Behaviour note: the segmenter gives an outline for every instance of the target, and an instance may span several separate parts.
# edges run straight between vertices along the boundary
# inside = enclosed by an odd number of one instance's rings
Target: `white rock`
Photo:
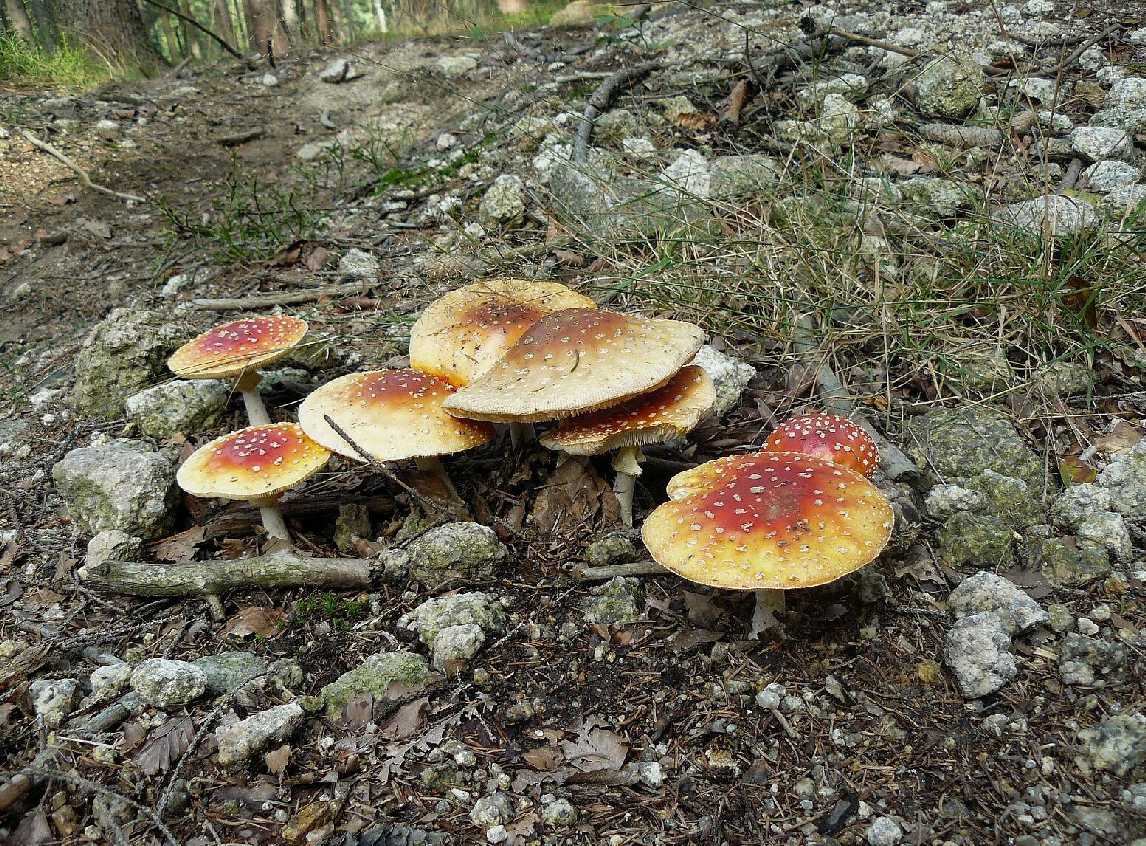
[[[927,511],[933,518],[943,521],[955,513],[965,511],[975,511],[983,507],[986,503],[985,497],[978,491],[968,489],[957,485],[941,484],[933,487],[926,497],[925,504]]]
[[[91,538],[88,544],[85,559],[85,565],[96,567],[109,560],[132,560],[136,558],[142,549],[142,540],[118,530],[105,530],[99,532]]]
[[[125,408],[126,417],[135,423],[141,433],[156,440],[163,440],[179,434],[195,434],[213,425],[226,408],[232,392],[232,385],[221,380],[207,379],[203,380],[177,380],[165,382],[139,392],[127,398]]]
[[[1104,103],[1104,108],[1114,110],[1123,111],[1146,108],[1146,77],[1127,77],[1115,81],[1107,92]]]
[[[903,838],[903,831],[897,821],[887,816],[880,816],[873,820],[866,832],[867,843],[871,846],[897,846]]]
[[[685,150],[662,172],[661,179],[681,192],[704,199],[710,195],[711,187],[711,174],[708,161],[704,156],[693,150]]]
[[[520,177],[510,174],[503,174],[498,176],[486,191],[481,201],[479,211],[479,220],[487,227],[511,226],[521,222],[525,209],[524,185]]]
[[[90,675],[89,682],[92,697],[103,700],[122,692],[129,684],[133,669],[131,665],[126,663],[118,663],[110,665],[97,667]]]
[[[357,248],[351,248],[341,258],[338,265],[338,271],[341,275],[357,278],[374,278],[379,274],[380,268],[378,259],[372,254]]]
[[[105,119],[101,119],[96,123],[94,128],[97,135],[106,140],[114,140],[119,137],[121,129],[119,124],[113,120]]]
[[[998,614],[986,612],[969,615],[958,620],[947,634],[944,655],[945,661],[954,674],[965,698],[977,698],[994,693],[1017,675],[1018,670],[1014,657],[1010,652],[1011,639]]]
[[[231,725],[218,727],[214,732],[218,746],[218,760],[221,765],[227,765],[243,761],[264,748],[271,742],[282,742],[304,721],[305,712],[299,704],[292,702],[262,711]]]
[[[1127,154],[1132,149],[1132,141],[1128,133],[1121,129],[1113,127],[1086,126],[1074,128],[1069,137],[1072,149],[1077,153],[1095,161],[1104,159],[1119,158]]]
[[[981,571],[959,583],[948,599],[948,607],[957,618],[961,619],[973,614],[992,613],[997,615],[1008,634],[1025,631],[1035,625],[1047,622],[1048,614],[1037,602],[1012,582],[989,571]]]
[[[657,152],[657,148],[652,140],[646,137],[627,137],[621,140],[622,148],[626,156],[638,160],[647,160],[655,157]]]
[[[319,74],[319,79],[325,83],[336,84],[346,81],[351,76],[351,64],[346,58],[338,58],[329,63]]]
[[[28,693],[36,717],[49,729],[57,728],[72,711],[78,689],[77,679],[65,678],[61,679],[37,679],[28,686]]]
[[[206,688],[206,676],[202,669],[187,661],[154,658],[143,661],[134,669],[131,678],[132,688],[148,703],[159,708],[170,707],[185,704],[201,696]]]
[[[1062,237],[1098,227],[1100,219],[1093,206],[1085,200],[1058,195],[1048,195],[1007,205],[995,211],[992,216],[996,222],[1023,230],[1033,235],[1040,235],[1048,226],[1054,238]]]
[[[1133,556],[1133,550],[1129,531],[1122,515],[1112,511],[1096,511],[1088,514],[1075,528],[1076,535],[1081,540],[1089,541],[1106,549],[1114,559],[1124,563],[1130,561]]]
[[[1035,17],[1045,17],[1052,14],[1056,8],[1053,0],[1029,0],[1024,5],[1023,9],[1026,14]]]
[[[1136,184],[1112,190],[1102,201],[1102,208],[1109,213],[1123,214],[1137,208],[1146,198],[1146,185]]]
[[[437,66],[440,72],[448,79],[455,79],[476,69],[479,63],[477,58],[470,56],[442,56],[437,61]]]
[[[1125,162],[1113,160],[1104,160],[1092,164],[1083,171],[1082,175],[1091,190],[1103,194],[1132,185],[1137,181],[1140,175],[1138,168]]]
[[[712,381],[716,392],[716,400],[712,411],[717,416],[725,414],[737,405],[744,390],[756,373],[755,368],[746,362],[720,352],[708,345],[701,347],[692,363],[704,369]]]
[[[279,81],[276,75],[269,73],[266,73],[260,78],[259,83],[265,87],[274,87],[278,85]]]

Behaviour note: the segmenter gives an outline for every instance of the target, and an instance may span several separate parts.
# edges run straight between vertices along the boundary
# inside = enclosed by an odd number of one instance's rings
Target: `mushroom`
[[[532,325],[491,369],[449,398],[443,407],[454,416],[497,422],[530,422],[559,419],[613,406],[662,386],[693,358],[703,341],[703,330],[692,324],[674,320],[641,318],[609,311],[578,308],[555,311]]]
[[[691,365],[683,368],[662,387],[614,406],[566,419],[540,439],[543,446],[575,455],[596,455],[616,450],[611,463],[615,471],[614,491],[620,505],[622,519],[627,526],[633,526],[632,501],[636,477],[641,474],[642,445],[662,442],[687,434],[714,405],[715,391],[711,379],[701,367]]]
[[[767,439],[763,450],[767,452],[795,452],[809,455],[852,470],[870,478],[879,464],[878,449],[873,439],[863,428],[847,418],[835,414],[817,413],[792,418],[777,428]]]
[[[301,428],[315,441],[338,454],[361,460],[359,449],[380,462],[413,458],[419,469],[440,478],[447,491],[454,492],[438,456],[464,451],[488,442],[493,436],[493,428],[488,424],[455,418],[443,411],[442,402],[454,393],[454,388],[444,379],[411,368],[359,372],[337,378],[311,393],[300,405],[298,413]],[[331,425],[328,417],[350,438],[351,443]]]
[[[488,371],[503,355],[537,320],[557,310],[569,308],[596,309],[595,302],[558,283],[499,278],[480,281],[447,293],[427,307],[412,327],[410,343],[410,363],[413,368],[443,378],[455,387],[464,387]],[[511,422],[511,436],[515,444],[533,439],[532,426]]]
[[[229,378],[238,377],[236,388],[242,394],[250,425],[265,425],[271,422],[258,390],[260,378],[259,368],[281,358],[301,341],[308,328],[306,321],[290,316],[281,315],[239,319],[213,328],[180,347],[168,360],[168,367],[177,375],[190,379]]]
[[[756,610],[753,617],[752,637],[769,626],[772,611],[784,609],[783,591],[829,583],[869,563],[881,553],[890,536],[894,518],[890,504],[872,483],[856,471],[797,452],[761,452],[716,459],[674,476],[666,486],[671,500],[655,509],[644,522],[642,536],[651,556],[659,563],[688,580],[716,587],[756,591]]]
[[[176,479],[181,489],[196,497],[247,501],[259,507],[263,525],[270,537],[289,543],[290,537],[276,502],[284,491],[308,479],[325,466],[331,454],[328,450],[308,437],[294,422],[251,426],[215,439],[196,450],[179,468]]]

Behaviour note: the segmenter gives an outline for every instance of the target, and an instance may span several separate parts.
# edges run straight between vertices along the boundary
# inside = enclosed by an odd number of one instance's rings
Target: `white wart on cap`
[[[335,379],[310,394],[299,407],[299,424],[311,438],[334,452],[356,459],[362,458],[324,419],[327,415],[368,454],[382,462],[412,458],[438,456],[462,451],[484,444],[494,436],[493,428],[487,424],[455,418],[444,411],[442,405],[455,391],[444,379],[411,369],[393,369],[355,373]]]
[[[546,315],[561,309],[576,308],[594,309],[597,304],[560,283],[511,279],[491,279],[474,283],[446,294],[428,306],[412,327],[410,343],[410,363],[413,368],[441,377],[455,386],[465,386],[489,370],[529,327]]]
[[[176,375],[192,379],[225,378],[238,376],[280,359],[301,341],[307,330],[307,323],[296,317],[281,315],[239,319],[213,328],[180,347],[168,360],[167,365]]]
[[[767,438],[764,450],[772,452],[797,452],[812,456],[850,469],[870,478],[877,468],[879,461],[878,449],[873,439],[862,427],[847,418],[835,414],[817,413],[792,418],[781,425]]]
[[[622,447],[657,443],[688,434],[715,402],[715,391],[711,379],[701,367],[691,365],[685,367],[660,388],[611,407],[562,420],[557,427],[540,438],[542,445],[551,449],[579,455],[597,455]]]
[[[653,559],[690,581],[722,588],[748,590],[803,588],[828,583],[873,561],[889,540],[894,518],[890,504],[873,484],[854,471],[800,453],[765,452],[717,459],[675,476],[668,485],[671,500],[655,509],[644,522],[642,536]]]
[[[271,500],[284,491],[306,480],[324,467],[330,456],[329,451],[309,438],[298,425],[290,422],[248,427],[218,438],[199,448],[182,464],[177,473],[177,482],[184,491],[197,497],[252,501]]]
[[[528,422],[555,420],[619,404],[632,397],[652,391],[666,383],[693,357],[704,341],[701,328],[681,321],[634,317],[604,310],[568,309],[549,314],[530,327],[489,372],[461,390],[445,403],[446,410],[458,416],[497,422]]]

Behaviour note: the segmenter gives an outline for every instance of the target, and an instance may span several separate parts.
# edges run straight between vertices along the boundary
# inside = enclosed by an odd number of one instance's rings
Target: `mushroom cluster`
[[[598,308],[593,301],[557,283],[492,278],[449,292],[429,306],[412,327],[409,368],[369,370],[340,376],[310,394],[298,408],[298,423],[272,423],[258,394],[258,368],[286,354],[306,334],[306,323],[292,317],[261,317],[234,321],[210,330],[179,349],[168,362],[173,372],[189,378],[231,377],[243,394],[251,426],[203,445],[179,469],[178,483],[192,495],[247,500],[259,506],[268,535],[289,543],[276,498],[321,469],[332,452],[365,463],[412,460],[456,495],[439,458],[481,446],[495,438],[495,424],[509,424],[515,444],[533,435],[533,424],[551,424],[539,439],[542,446],[580,460],[612,452],[615,491],[624,523],[633,525],[633,493],[645,446],[684,437],[712,410],[717,395],[703,368],[690,364],[703,343],[703,330],[687,322],[630,315]],[[864,430],[842,417],[816,413],[787,421],[768,437],[760,452],[721,458],[680,473],[667,484],[669,501],[654,509],[643,525],[643,539],[654,560],[688,580],[716,587],[757,592],[756,631],[782,603],[783,591],[830,582],[876,559],[888,541],[892,525],[891,505],[869,479],[878,464],[876,446]]]

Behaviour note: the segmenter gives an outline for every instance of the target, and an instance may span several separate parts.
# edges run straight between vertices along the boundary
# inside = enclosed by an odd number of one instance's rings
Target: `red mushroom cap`
[[[168,360],[168,367],[179,376],[196,379],[234,377],[279,359],[300,342],[307,330],[307,322],[295,317],[280,315],[244,318],[214,327],[180,347]]]
[[[866,431],[854,422],[842,416],[824,413],[816,413],[793,418],[780,425],[767,439],[764,450],[770,452],[796,452],[808,455],[848,468],[870,478],[879,464],[878,450],[874,441]]]
[[[307,436],[298,425],[290,422],[248,427],[215,439],[196,450],[181,466],[177,473],[177,482],[183,490],[197,497],[253,501],[268,500],[317,473],[327,462],[330,452]]]

